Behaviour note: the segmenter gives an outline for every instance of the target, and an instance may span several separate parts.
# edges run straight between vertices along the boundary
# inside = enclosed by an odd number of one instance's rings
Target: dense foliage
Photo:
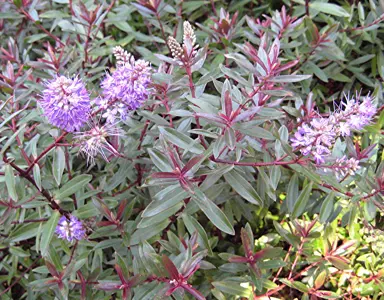
[[[286,1],[154,0],[89,1],[55,0],[16,0],[0,3],[0,258],[0,299],[244,299],[378,299],[384,296],[384,225],[382,219],[384,204],[384,104],[382,84],[384,78],[383,1],[303,0]]]

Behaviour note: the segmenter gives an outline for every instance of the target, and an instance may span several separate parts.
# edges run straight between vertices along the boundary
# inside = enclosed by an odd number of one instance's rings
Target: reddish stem
[[[55,147],[56,147],[57,143],[59,143],[67,134],[67,132],[63,132],[55,141],[55,142],[50,145],[42,152],[40,154],[31,164],[25,172],[27,175],[32,170],[34,165],[38,163],[38,161],[42,158],[51,150]]]
[[[50,37],[60,44],[63,47],[66,45],[57,37],[44,28],[43,26],[38,23],[37,24],[33,18],[32,18],[30,14],[23,9],[22,8],[18,10],[27,17],[27,19],[34,23],[36,26]]]
[[[27,180],[38,190],[39,190],[42,195],[48,200],[49,204],[52,209],[57,210],[63,215],[67,215],[67,212],[62,209],[55,201],[48,191],[43,188],[40,190],[34,179],[25,171],[23,170],[12,162],[7,159],[6,155],[4,155],[3,158],[4,163],[11,165],[12,168],[16,170],[19,174],[21,176]]]
[[[230,161],[221,159],[217,159],[213,157],[209,158],[215,162],[219,163],[230,164],[241,166],[245,166],[262,167],[267,166],[284,165],[297,164],[301,164],[305,163],[308,159],[301,160],[297,159],[288,161],[284,161],[278,160],[270,162],[242,162]]]
[[[340,30],[340,32],[350,32],[359,30],[363,30],[369,27],[377,24],[383,21],[384,19],[384,15],[383,13],[380,17],[371,23],[363,26],[351,28],[348,28]]]

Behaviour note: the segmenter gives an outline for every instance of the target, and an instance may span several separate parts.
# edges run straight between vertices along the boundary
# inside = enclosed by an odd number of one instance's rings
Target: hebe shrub
[[[267,1],[182,1],[178,0],[98,1],[41,1],[17,0],[1,3],[0,22],[1,37],[0,114],[0,197],[1,299],[333,299],[378,299],[384,295],[382,211],[384,206],[383,139],[384,114],[382,83],[384,78],[383,33],[383,1],[288,1],[274,3]]]

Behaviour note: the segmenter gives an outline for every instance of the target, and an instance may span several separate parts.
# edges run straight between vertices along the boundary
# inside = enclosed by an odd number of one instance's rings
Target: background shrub
[[[384,78],[383,27],[383,1],[206,1],[157,0],[119,1],[16,0],[1,3],[0,14],[1,45],[0,106],[0,197],[1,299],[332,299],[379,299],[384,293],[382,216],[384,187],[383,158],[383,130],[384,120],[382,82]]]

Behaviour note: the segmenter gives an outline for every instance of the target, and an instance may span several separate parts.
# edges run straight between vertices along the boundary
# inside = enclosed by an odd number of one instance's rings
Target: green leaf
[[[304,212],[307,205],[312,188],[313,182],[308,183],[306,186],[302,191],[294,206],[293,213],[292,211],[292,216],[293,218],[297,218],[299,216]]]
[[[9,238],[9,242],[11,243],[15,243],[21,241],[29,239],[36,236],[38,230],[36,229],[41,225],[37,223],[29,223],[27,224],[23,224],[10,234]]]
[[[233,228],[226,215],[222,212],[220,208],[209,199],[205,195],[199,188],[195,188],[195,193],[191,195],[196,202],[196,203],[212,223],[222,231],[232,235],[236,234]]]
[[[316,173],[308,167],[305,167],[297,164],[294,164],[290,165],[290,167],[295,170],[297,174],[300,174],[304,175],[309,179],[314,182],[318,184],[322,183],[321,177]]]
[[[100,249],[104,249],[121,245],[122,244],[122,240],[120,238],[116,238],[114,239],[109,239],[98,243],[93,249],[93,251]]]
[[[311,71],[321,80],[325,82],[328,82],[328,78],[325,72],[317,66],[317,65],[310,61],[309,60],[306,64],[310,71]]]
[[[360,1],[358,4],[358,10],[359,20],[362,24],[364,22],[365,18],[365,13],[363,4]]]
[[[368,54],[366,55],[365,55],[353,60],[349,63],[350,66],[357,65],[358,65],[368,62],[366,61],[370,61],[374,56],[375,58],[375,54]]]
[[[58,185],[60,185],[62,176],[65,166],[65,156],[64,152],[61,147],[56,147],[55,151],[54,152],[53,157],[52,172],[54,177],[57,184]]]
[[[147,218],[155,216],[160,213],[166,210],[170,207],[172,207],[180,202],[188,196],[188,193],[180,188],[181,189],[175,190],[177,191],[172,191],[172,193],[167,194],[167,197],[161,200],[153,201],[147,206],[143,212],[142,216],[143,218]]]
[[[336,16],[343,17],[349,17],[350,15],[348,12],[341,7],[335,4],[320,2],[309,3],[310,8],[320,11],[320,12]]]
[[[148,149],[148,152],[152,161],[160,171],[165,172],[170,172],[173,170],[169,163],[169,162],[166,157],[163,153],[156,149]]]
[[[377,55],[377,66],[378,72],[382,80],[384,80],[384,56],[383,51],[379,50],[379,53]]]
[[[278,260],[272,259],[271,260],[259,262],[258,265],[259,268],[262,269],[271,269],[283,267],[287,265],[287,263],[282,260]]]
[[[279,235],[285,239],[286,241],[292,245],[298,245],[298,238],[294,236],[285,229],[282,226],[282,225],[275,221],[273,221],[274,226]]]
[[[274,191],[276,191],[279,181],[280,183],[281,175],[281,170],[280,166],[273,166],[271,167],[270,176],[270,183]]]
[[[338,256],[329,256],[325,258],[337,268],[341,270],[345,270],[350,268],[349,264],[347,263],[346,259],[342,258]]]
[[[160,133],[164,135],[170,142],[181,148],[189,151],[196,154],[200,154],[204,151],[204,147],[194,140],[182,133],[172,128],[167,128],[159,127]]]
[[[18,196],[16,190],[15,176],[13,172],[13,168],[8,164],[4,166],[5,172],[5,180],[9,196],[15,201],[18,201]]]
[[[371,80],[372,79],[364,74],[360,73],[356,73],[354,74],[358,80],[368,86],[373,88],[375,87],[375,83]]]
[[[322,204],[320,211],[320,219],[319,219],[321,223],[325,223],[329,218],[331,215],[333,211],[334,205],[334,193],[332,190],[325,199],[323,203]]]
[[[245,86],[250,86],[250,83],[245,79],[237,72],[232,69],[226,68],[225,66],[221,65],[220,64],[220,69],[224,74],[230,78],[231,78]]]
[[[4,120],[0,125],[0,129],[8,122],[13,119],[20,113],[24,110],[19,110],[17,111],[6,118]]]
[[[224,174],[230,171],[234,168],[234,165],[224,165],[216,169],[209,173],[204,181],[201,185],[200,187],[202,191],[204,191],[208,189],[214,185]]]
[[[69,196],[73,194],[82,188],[86,185],[91,181],[92,177],[91,175],[79,175],[68,182],[61,188],[55,193],[55,198],[58,199],[62,199]]]
[[[147,240],[161,232],[169,225],[170,221],[171,220],[167,219],[160,223],[153,224],[152,226],[149,226],[145,228],[139,229],[134,232],[131,237],[130,244],[131,246],[139,244],[139,243]],[[120,242],[121,244],[121,239]]]
[[[288,211],[292,213],[294,208],[295,202],[298,197],[299,193],[299,188],[298,184],[299,184],[298,178],[298,174],[296,172],[291,178],[288,184],[286,201],[287,205]]]
[[[27,124],[25,123],[10,137],[2,148],[0,152],[1,155],[3,155],[8,148],[14,141],[18,135],[22,133],[22,132],[25,128]]]
[[[265,129],[258,126],[250,126],[246,123],[242,123],[240,124],[236,124],[233,128],[239,130],[243,133],[250,136],[262,139],[270,140],[274,140],[276,139],[273,135],[272,133]]]
[[[60,217],[60,213],[58,211],[54,211],[49,219],[45,225],[44,224],[43,231],[41,237],[40,249],[42,257],[46,257],[48,253],[50,244],[57,225]]]
[[[228,54],[225,54],[225,57],[232,59],[242,68],[252,73],[255,73],[256,71],[256,70],[252,63],[250,63],[248,59],[244,56],[238,53],[232,53]]]
[[[20,247],[10,246],[9,251],[12,255],[14,255],[18,257],[24,258],[25,257],[29,257],[32,255],[29,252],[24,250]]]
[[[251,203],[261,206],[263,203],[263,201],[256,191],[247,180],[242,177],[239,173],[234,170],[233,170],[223,175],[226,181],[227,181],[236,192]]]
[[[185,214],[182,215],[182,216],[184,223],[186,226],[190,234],[194,234],[192,233],[196,230],[203,243],[205,248],[208,250],[208,255],[212,256],[213,254],[209,241],[208,236],[202,225],[194,218]]]
[[[234,130],[232,128],[228,128],[225,132],[224,135],[224,139],[226,144],[230,150],[233,150],[236,146],[236,139]]]
[[[37,188],[41,191],[42,186],[41,183],[41,175],[40,168],[38,164],[35,164],[33,167],[33,176],[37,186],[39,187]]]
[[[252,297],[252,290],[247,288],[243,287],[235,282],[229,281],[217,281],[211,283],[214,287],[223,292],[232,295],[239,297],[244,297],[248,299],[251,299],[248,297]]]
[[[158,125],[165,126],[170,126],[169,122],[158,115],[147,111],[142,110],[142,111],[139,112],[139,115],[145,116],[144,117]]]
[[[308,17],[304,19],[304,23],[306,28],[305,35],[307,38],[309,43],[313,43],[318,41],[320,37],[319,34],[318,30],[311,18]]]
[[[307,293],[309,290],[309,288],[304,284],[300,282],[296,281],[290,282],[289,280],[285,279],[280,279],[280,281],[284,283],[286,285],[290,287],[298,290],[304,293]]]
[[[148,218],[143,218],[137,226],[137,228],[145,228],[154,224],[154,223],[158,223],[163,221],[174,215],[180,210],[183,205],[184,204],[179,202],[176,205],[167,207],[168,208],[164,210],[154,216],[152,216]]]
[[[312,75],[280,75],[270,79],[271,82],[281,83],[298,82],[305,80],[306,80],[312,77]]]

